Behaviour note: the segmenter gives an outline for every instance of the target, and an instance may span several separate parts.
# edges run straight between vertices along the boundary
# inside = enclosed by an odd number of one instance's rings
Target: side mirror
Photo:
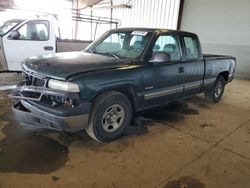
[[[166,63],[170,62],[170,54],[165,52],[156,52],[152,55],[154,56],[148,61],[151,63]]]
[[[14,39],[14,40],[19,38],[20,36],[20,35],[19,31],[14,30],[12,31],[11,31],[10,35],[7,37],[10,39]]]

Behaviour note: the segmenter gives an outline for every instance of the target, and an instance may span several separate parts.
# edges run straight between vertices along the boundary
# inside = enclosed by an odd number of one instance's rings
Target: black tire
[[[220,75],[217,78],[215,83],[212,89],[211,90],[211,91],[205,93],[205,97],[210,101],[214,103],[218,103],[221,99],[223,95],[226,82],[224,77]]]
[[[86,129],[87,134],[96,140],[102,142],[108,142],[116,139],[122,136],[123,133],[126,127],[130,125],[132,114],[132,106],[128,98],[123,94],[119,92],[113,91],[109,91],[98,96],[94,101],[90,117],[89,125]],[[121,111],[119,112],[117,111],[118,114],[123,114],[123,118],[121,118],[119,122],[119,117],[115,115],[114,114],[110,115],[112,111],[113,108],[118,108],[116,109]],[[117,117],[113,119],[110,121],[115,121],[114,119],[116,119],[116,123],[117,127],[111,125],[107,125],[111,122],[107,122],[112,118],[107,119],[108,115]],[[109,113],[110,108],[112,108],[110,112]],[[123,113],[120,112],[125,112]]]

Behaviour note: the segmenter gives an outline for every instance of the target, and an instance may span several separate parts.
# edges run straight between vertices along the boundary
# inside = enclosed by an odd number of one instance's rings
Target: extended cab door
[[[32,56],[42,55],[56,52],[55,51],[55,36],[53,28],[51,23],[47,20],[42,20],[39,19],[35,20],[30,20],[25,22],[13,30],[17,31],[15,37],[8,34],[3,37],[3,47],[6,61],[8,66],[8,70],[16,71],[21,69],[21,62],[28,58]]]
[[[162,52],[170,56],[170,61],[166,62],[154,63],[148,62],[143,70],[144,86],[144,107],[148,107],[160,104],[183,95],[183,86],[184,82],[183,77],[183,73],[181,68],[182,66],[182,52],[180,46],[181,45],[178,37],[176,34],[166,33],[158,36],[152,50],[153,50],[153,56],[157,53]]]
[[[201,88],[204,74],[204,62],[202,58],[202,54],[200,44],[197,36],[196,35],[187,33],[186,35],[185,33],[181,36],[181,40],[183,48],[182,47],[183,53],[183,62],[181,67],[182,67],[183,72],[181,76],[184,81],[184,95],[191,95],[199,92]]]

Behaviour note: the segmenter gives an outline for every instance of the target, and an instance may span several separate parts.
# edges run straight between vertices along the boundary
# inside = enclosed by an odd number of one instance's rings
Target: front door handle
[[[183,73],[184,71],[184,67],[180,67],[179,69],[179,73]]]
[[[44,46],[44,50],[48,51],[52,51],[53,50],[53,46]]]

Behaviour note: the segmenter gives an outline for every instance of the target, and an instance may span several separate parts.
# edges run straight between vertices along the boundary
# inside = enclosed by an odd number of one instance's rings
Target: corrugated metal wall
[[[179,11],[180,4],[180,0],[130,0],[132,1],[124,0],[113,0],[113,5],[115,6],[125,4],[131,5],[131,8],[113,8],[113,14],[112,18],[121,20],[121,25],[118,27],[146,27],[157,28],[176,29],[177,27]],[[92,39],[93,40],[97,38],[102,34],[111,28],[109,24],[101,24],[97,25],[92,23],[92,35],[91,32],[91,23],[79,23],[78,35],[78,39],[88,40]],[[102,8],[105,7],[110,7],[110,1],[106,0],[107,1],[102,1],[102,4],[93,6],[92,12],[93,16],[111,17],[111,8]],[[81,13],[90,15],[91,11],[90,9],[83,9]],[[115,25],[113,23],[112,28],[115,28]],[[95,38],[93,36],[95,32]]]
[[[180,4],[180,0],[131,0],[129,4],[132,4],[132,8],[131,9],[125,8],[118,8],[114,9],[113,13],[113,17],[121,20],[121,27],[154,27],[161,28],[176,29],[177,27],[178,17]],[[127,0],[113,0],[113,5],[125,4],[129,1]]]

